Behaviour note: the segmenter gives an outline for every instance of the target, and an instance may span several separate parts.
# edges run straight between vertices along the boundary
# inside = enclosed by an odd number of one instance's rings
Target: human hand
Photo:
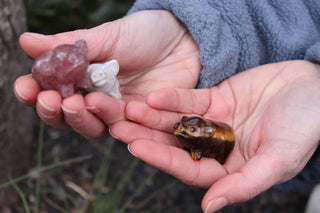
[[[80,95],[74,95],[63,100],[57,91],[40,91],[39,85],[32,79],[31,75],[22,76],[15,81],[14,91],[19,101],[26,105],[35,105],[39,116],[49,125],[60,128],[71,126],[75,130],[89,138],[100,137],[106,134],[107,125],[124,118],[123,113],[125,103],[130,100],[142,101],[147,93],[155,89],[171,87],[194,88],[198,80],[201,68],[198,48],[191,36],[170,12],[162,11],[143,11],[128,16],[113,22],[110,22],[88,30],[80,30],[47,36],[31,33],[26,33],[20,36],[20,43],[25,52],[34,58],[60,44],[73,43],[78,40],[83,39],[87,41],[89,49],[88,59],[92,62],[103,62],[113,59],[119,60],[120,68],[118,77],[123,100],[117,100],[101,93],[95,92],[88,94],[84,98]]]
[[[112,135],[129,144],[129,151],[138,158],[180,179],[187,184],[210,188],[202,200],[202,208],[207,212],[213,212],[229,204],[245,201],[275,185],[290,179],[301,171],[313,154],[319,144],[320,134],[320,66],[303,61],[290,61],[260,66],[238,74],[226,80],[219,85],[208,89],[163,89],[150,93],[145,100],[145,104],[137,102],[128,103],[126,109],[126,115],[130,121],[120,121],[112,125],[110,129]],[[225,164],[221,165],[215,159],[203,158],[198,161],[192,160],[190,154],[179,147],[176,138],[172,135],[174,124],[179,121],[183,115],[188,116],[197,115],[209,119],[226,122],[232,126],[235,132],[236,140],[235,147]]]

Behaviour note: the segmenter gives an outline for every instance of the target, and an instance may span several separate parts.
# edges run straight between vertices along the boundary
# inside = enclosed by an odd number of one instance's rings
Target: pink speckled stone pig
[[[77,90],[77,88],[82,88],[86,89],[92,86],[92,82],[87,71],[86,73],[89,64],[88,57],[87,59],[88,49],[87,44],[85,40],[80,40],[71,45],[67,44],[61,45],[37,57],[32,67],[32,77],[39,83],[40,87],[44,90],[57,90],[62,96],[64,98],[68,97],[74,94]]]

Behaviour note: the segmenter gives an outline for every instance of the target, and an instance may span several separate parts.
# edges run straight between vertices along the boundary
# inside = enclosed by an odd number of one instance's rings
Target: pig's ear
[[[83,53],[83,54],[87,55],[88,53],[88,46],[86,41],[84,40],[79,40],[75,42],[74,45],[79,47],[80,49]]]

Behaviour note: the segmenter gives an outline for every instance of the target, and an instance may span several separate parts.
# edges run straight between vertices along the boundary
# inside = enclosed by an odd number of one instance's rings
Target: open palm
[[[21,36],[20,41],[22,47],[31,57],[37,57],[42,53],[64,43],[73,43],[78,40],[83,39],[87,41],[89,48],[89,53],[88,57],[91,63],[117,59],[120,65],[120,71],[118,76],[120,84],[120,90],[123,96],[123,100],[117,100],[101,93],[91,93],[84,98],[78,94],[63,100],[56,91],[40,91],[39,86],[29,75],[18,78],[15,84],[15,93],[19,101],[27,105],[36,105],[39,116],[47,123],[56,127],[63,127],[70,126],[83,135],[89,137],[100,137],[106,134],[107,125],[124,118],[123,113],[125,103],[130,100],[144,100],[145,95],[154,89],[173,87],[194,88],[198,80],[201,67],[199,57],[199,50],[188,31],[167,11],[142,11],[113,22],[110,22],[88,30],[80,30],[48,36],[26,33]]]
[[[296,61],[290,61],[281,63],[265,65],[240,73],[226,80],[219,85],[210,89],[163,89],[149,94],[146,98],[146,104],[135,102],[129,103],[126,108],[126,116],[136,122],[120,121],[111,126],[111,132],[114,136],[130,144],[129,150],[140,159],[173,175],[189,184],[210,188],[203,200],[202,207],[209,212],[216,210],[228,204],[247,200],[276,184],[283,182],[295,176],[306,164],[319,144],[320,134],[320,91],[319,86],[320,80],[319,67],[308,62]],[[224,165],[220,165],[215,159],[203,158],[199,161],[193,161],[187,152],[179,148],[177,141],[172,135],[174,123],[178,122],[183,115],[189,116],[196,115],[206,118],[225,122],[231,125],[235,130],[236,140],[235,148]]]

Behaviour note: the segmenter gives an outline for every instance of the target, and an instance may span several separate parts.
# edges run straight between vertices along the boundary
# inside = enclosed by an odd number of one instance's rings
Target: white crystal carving
[[[104,63],[103,64],[97,63],[89,65],[87,71],[93,83],[92,89],[90,90],[95,91],[102,92],[111,96],[118,99],[121,99],[121,94],[119,88],[119,82],[116,76],[118,76],[117,75],[119,71],[119,64],[116,60],[112,60]]]

